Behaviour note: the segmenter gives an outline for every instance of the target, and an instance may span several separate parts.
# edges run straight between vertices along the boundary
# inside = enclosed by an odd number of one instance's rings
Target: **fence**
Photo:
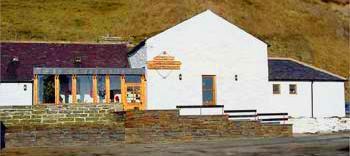
[[[272,123],[274,122],[279,123],[283,122],[283,125],[288,119],[288,113],[257,113],[257,110],[225,110],[224,113],[227,114],[230,120],[252,120],[259,121],[263,123]]]
[[[177,106],[175,107],[179,110],[179,114],[182,115],[224,115],[224,106],[222,105],[185,105],[183,106]]]

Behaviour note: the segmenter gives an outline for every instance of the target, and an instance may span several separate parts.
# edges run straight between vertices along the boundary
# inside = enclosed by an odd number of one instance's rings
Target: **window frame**
[[[289,94],[292,95],[297,95],[298,91],[297,93],[297,84],[289,84]],[[291,88],[293,88],[290,86],[295,86],[294,91],[295,89],[295,92],[291,92]]]
[[[202,75],[202,104],[205,105],[216,105],[216,75]],[[210,77],[212,80],[212,88],[210,89],[204,89],[203,78],[205,78],[206,77]],[[213,96],[212,101],[208,102],[204,102],[204,91],[211,91],[212,95]]]
[[[281,84],[272,84],[272,91],[273,95],[280,95],[281,93]],[[278,92],[275,92],[275,88],[273,87],[278,86]]]

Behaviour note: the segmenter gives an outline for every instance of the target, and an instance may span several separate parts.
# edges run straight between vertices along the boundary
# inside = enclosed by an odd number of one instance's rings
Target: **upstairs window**
[[[295,84],[290,84],[289,87],[289,94],[297,94],[297,85]]]
[[[280,94],[280,84],[273,84],[273,94]]]

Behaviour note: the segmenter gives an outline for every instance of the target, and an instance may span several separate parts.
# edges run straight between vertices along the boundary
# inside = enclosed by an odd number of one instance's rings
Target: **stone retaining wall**
[[[68,104],[62,105],[48,104],[43,105],[25,106],[0,106],[0,120],[3,121],[6,126],[31,124],[30,125],[37,124],[35,125],[55,124],[78,123],[86,123],[84,122],[92,123],[96,122],[101,123],[108,123],[112,120],[114,120],[114,116],[110,113],[122,110],[122,106],[119,104]]]
[[[144,111],[115,112],[121,109],[120,105],[93,105],[89,105],[54,106],[36,106],[20,109],[0,107],[0,116],[5,118],[1,118],[7,127],[5,138],[7,147],[36,146],[64,146],[87,145],[93,145],[123,143],[157,143],[200,140],[205,140],[223,138],[250,137],[286,137],[292,135],[292,125],[280,125],[262,124],[256,121],[230,121],[226,115],[200,116],[180,116],[178,110]],[[49,123],[45,120],[53,120]]]
[[[115,123],[104,124],[94,123],[72,124],[61,124],[41,125],[29,126],[31,125],[12,126],[7,129],[6,136],[6,147],[17,147],[40,146],[85,146],[104,145],[120,143],[123,143],[125,138],[124,126],[124,122],[117,122]]]
[[[141,143],[164,142],[189,141],[198,140],[203,140],[223,138],[248,137],[285,137],[292,136],[292,125],[263,124],[257,121],[230,121],[226,115],[196,116],[179,116],[178,110],[171,110],[167,111],[130,111],[126,112],[125,127],[126,139],[124,140],[128,143]]]

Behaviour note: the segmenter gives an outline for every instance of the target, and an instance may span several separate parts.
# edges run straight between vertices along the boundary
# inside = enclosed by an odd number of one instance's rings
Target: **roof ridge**
[[[327,74],[331,75],[343,80],[347,80],[346,78],[336,74],[323,69],[317,67],[306,63],[292,58],[286,57],[268,57],[268,59],[275,60],[289,60],[297,63],[310,68],[317,70],[321,72],[323,72]]]

